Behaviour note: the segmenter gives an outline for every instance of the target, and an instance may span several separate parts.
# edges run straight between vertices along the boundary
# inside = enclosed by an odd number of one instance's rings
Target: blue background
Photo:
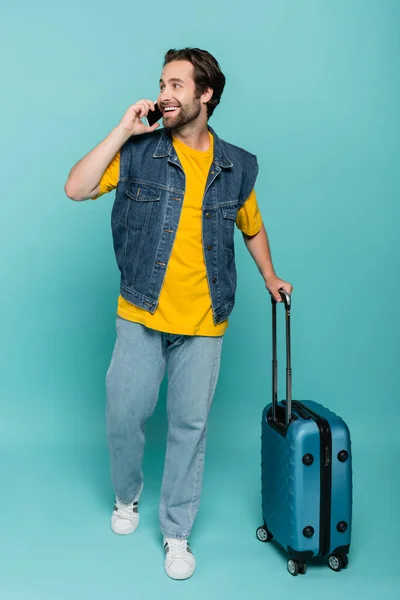
[[[398,370],[399,220],[400,58],[399,43],[400,3],[394,0],[217,1],[139,3],[71,0],[67,3],[15,1],[1,8],[2,93],[1,97],[2,187],[0,308],[2,313],[0,454],[1,474],[1,596],[10,600],[130,597],[157,598],[252,597],[309,598],[394,597],[400,582],[397,556],[399,535],[399,400],[395,380]],[[157,511],[165,444],[164,391],[149,427],[140,528],[133,536],[122,539],[110,533],[109,521],[113,502],[104,429],[104,378],[114,344],[118,275],[112,248],[110,217],[113,195],[78,205],[64,196],[63,186],[71,166],[110,132],[131,103],[142,97],[156,98],[163,55],[169,47],[203,46],[217,57],[227,78],[226,92],[210,123],[220,136],[257,154],[261,165],[257,191],[278,274],[293,283],[293,358],[295,398],[321,401],[343,416],[351,428],[354,457],[354,528],[349,570],[336,575],[326,567],[310,566],[306,577],[291,578],[286,570],[286,559],[275,546],[260,544],[254,537],[260,521],[260,425],[262,408],[270,396],[270,302],[260,276],[237,231],[238,301],[225,340],[221,373],[210,421],[202,503],[191,541],[199,566],[193,579],[182,583],[169,580],[163,572],[163,554],[158,531]]]

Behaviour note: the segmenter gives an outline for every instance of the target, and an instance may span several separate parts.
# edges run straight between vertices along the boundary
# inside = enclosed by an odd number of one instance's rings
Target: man
[[[168,375],[168,437],[159,513],[165,551],[165,570],[172,579],[186,579],[194,573],[196,562],[187,542],[199,507],[204,460],[207,420],[218,378],[223,336],[234,304],[236,285],[234,246],[234,225],[242,231],[245,243],[256,263],[271,294],[280,302],[279,287],[292,292],[292,286],[278,278],[272,265],[267,235],[263,225],[254,190],[258,169],[256,156],[222,141],[207,123],[219,102],[226,82],[215,58],[204,50],[188,49],[166,52],[157,104],[163,112],[163,130],[156,124],[149,128],[142,120],[155,108],[152,100],[142,100],[130,106],[120,123],[102,142],[73,167],[65,187],[66,194],[73,200],[95,199],[116,187],[116,197],[112,213],[113,243],[121,278],[117,317],[117,340],[106,379],[107,397],[107,436],[110,453],[112,477],[116,498],[110,526],[116,534],[133,533],[139,524],[138,502],[143,486],[142,465],[145,423],[153,412],[166,367]]]

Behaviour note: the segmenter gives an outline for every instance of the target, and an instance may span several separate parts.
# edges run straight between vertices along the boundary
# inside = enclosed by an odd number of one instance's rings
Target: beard
[[[170,129],[179,129],[198,118],[201,112],[201,105],[200,101],[195,101],[192,106],[184,108],[183,106],[180,106],[179,114],[175,116],[173,115],[163,118],[163,125]]]

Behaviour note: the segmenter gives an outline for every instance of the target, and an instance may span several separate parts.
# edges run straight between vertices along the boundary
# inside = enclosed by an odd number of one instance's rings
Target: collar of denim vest
[[[171,155],[174,150],[173,147],[173,143],[170,129],[164,128],[156,149],[153,155],[153,158],[164,158]],[[233,164],[226,155],[222,146],[222,142],[213,129],[209,125],[208,129],[212,134],[214,138],[214,162],[222,168],[231,168]]]

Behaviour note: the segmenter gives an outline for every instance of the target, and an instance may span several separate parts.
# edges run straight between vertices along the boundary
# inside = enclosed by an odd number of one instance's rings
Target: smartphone
[[[163,115],[160,109],[157,104],[156,102],[155,104],[155,111],[149,110],[147,117],[147,120],[150,127],[153,125],[163,117]]]

